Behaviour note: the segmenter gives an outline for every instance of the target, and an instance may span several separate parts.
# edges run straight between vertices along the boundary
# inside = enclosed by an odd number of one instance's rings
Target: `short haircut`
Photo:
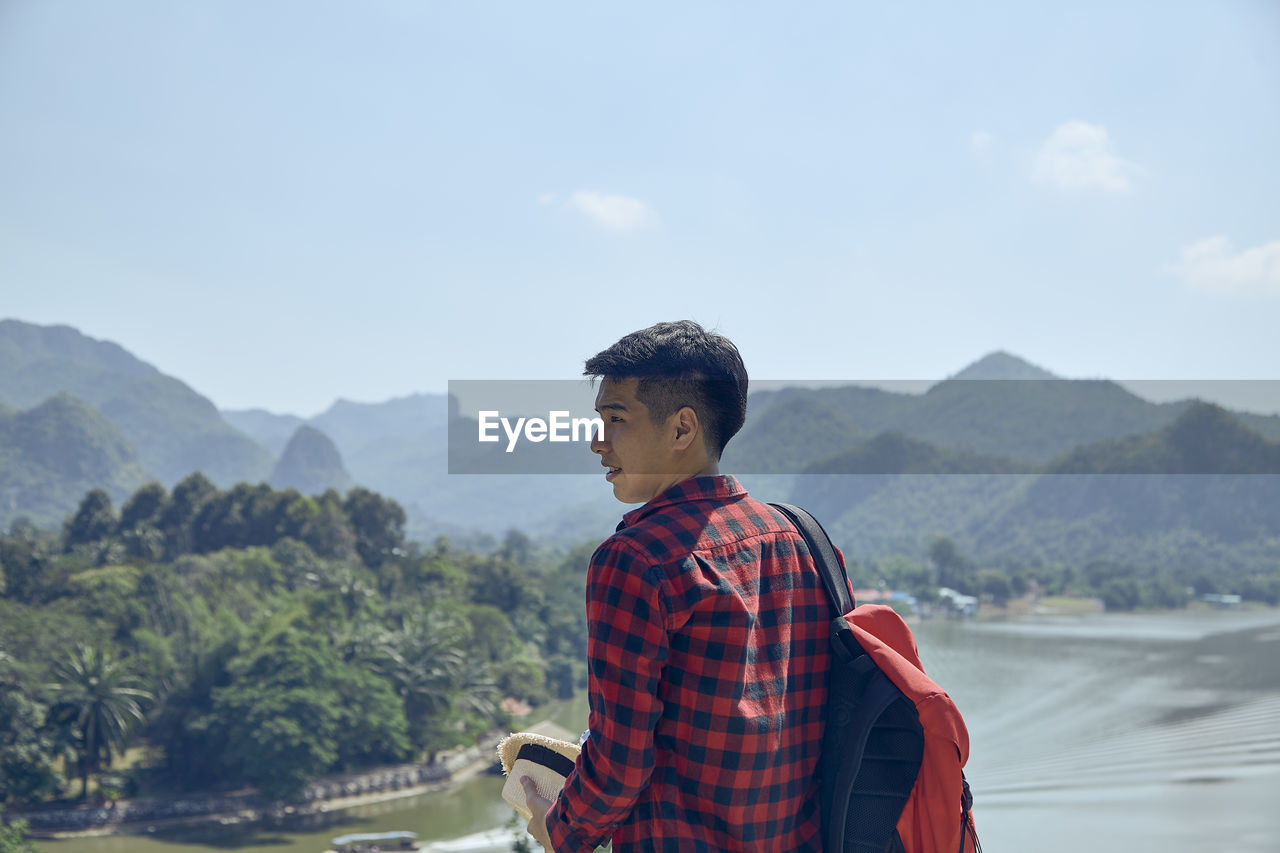
[[[663,322],[626,335],[613,345],[586,361],[583,375],[617,381],[633,378],[639,379],[636,396],[647,407],[653,423],[661,424],[673,413],[687,406],[694,410],[704,431],[706,448],[718,459],[727,443],[741,428],[745,420],[748,385],[747,372],[737,347],[728,338],[705,330],[695,321]]]

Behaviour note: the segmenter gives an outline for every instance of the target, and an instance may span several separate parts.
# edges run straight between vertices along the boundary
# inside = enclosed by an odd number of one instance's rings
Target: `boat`
[[[392,831],[388,832],[348,834],[331,839],[331,849],[325,853],[381,853],[385,851],[418,851],[422,849],[418,842],[416,833],[407,831]]]

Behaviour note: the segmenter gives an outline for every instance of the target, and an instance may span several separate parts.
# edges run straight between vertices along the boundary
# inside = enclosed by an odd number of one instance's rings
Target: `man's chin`
[[[645,496],[637,494],[633,489],[628,488],[628,484],[620,477],[612,482],[613,494],[616,500],[625,504],[641,504],[646,502],[649,498]]]

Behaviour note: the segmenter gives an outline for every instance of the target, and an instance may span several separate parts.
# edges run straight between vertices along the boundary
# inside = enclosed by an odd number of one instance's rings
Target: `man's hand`
[[[528,826],[528,831],[543,847],[547,853],[555,853],[545,822],[546,815],[553,802],[541,796],[538,792],[535,784],[529,776],[521,776],[520,782],[525,792],[526,802],[532,813]]]

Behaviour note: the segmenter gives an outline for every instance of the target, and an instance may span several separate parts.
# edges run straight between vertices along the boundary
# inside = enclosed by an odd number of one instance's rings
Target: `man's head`
[[[659,493],[651,489],[673,484],[672,475],[691,476],[714,468],[727,442],[744,424],[748,382],[746,370],[736,346],[724,336],[711,333],[692,321],[664,322],[628,335],[586,362],[584,375],[604,379],[597,404],[606,424],[606,440],[592,445],[606,463],[628,469],[628,460],[615,458],[631,451],[630,487],[625,488],[615,479],[615,495],[627,502],[646,500]],[[646,425],[625,420],[617,407],[620,403],[645,416]],[[644,486],[633,478],[644,471]],[[637,433],[640,425],[648,429],[643,437]],[[611,430],[615,422],[619,429],[616,437]]]

